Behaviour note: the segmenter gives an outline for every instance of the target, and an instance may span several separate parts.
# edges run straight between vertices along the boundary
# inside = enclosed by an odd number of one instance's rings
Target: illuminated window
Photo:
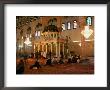
[[[40,31],[36,31],[35,36],[40,36]]]
[[[62,27],[62,31],[65,30],[65,24],[63,22]]]
[[[77,27],[77,21],[74,21],[73,24],[73,29],[76,29]]]
[[[71,29],[71,23],[69,22],[66,24],[68,25],[68,29]]]
[[[38,36],[40,36],[40,31],[38,31]]]
[[[87,17],[86,21],[87,25],[92,25],[92,18],[91,17]]]
[[[35,36],[37,36],[37,32],[36,30]]]

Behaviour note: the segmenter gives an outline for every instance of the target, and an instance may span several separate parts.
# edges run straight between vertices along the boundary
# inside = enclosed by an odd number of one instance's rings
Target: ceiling
[[[33,21],[34,20],[39,19],[41,17],[39,16],[16,16],[16,28],[18,28],[18,29],[23,26]]]

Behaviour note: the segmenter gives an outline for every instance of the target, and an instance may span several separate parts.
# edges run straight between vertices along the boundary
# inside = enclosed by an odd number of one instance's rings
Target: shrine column
[[[35,52],[36,44],[34,44],[34,59],[35,57]]]
[[[63,44],[63,56],[64,54],[64,42]]]
[[[47,43],[46,45],[46,55],[47,53]]]
[[[37,51],[38,53],[38,45],[36,43]]]
[[[56,58],[58,54],[58,47],[57,49],[58,45],[56,41]]]
[[[60,42],[59,44],[59,58],[60,56]]]
[[[44,53],[44,45],[42,45],[42,50]]]
[[[58,37],[57,33],[56,35],[56,39]]]
[[[40,46],[38,43],[38,51],[39,53]]]
[[[52,51],[52,42],[51,44],[51,53]]]

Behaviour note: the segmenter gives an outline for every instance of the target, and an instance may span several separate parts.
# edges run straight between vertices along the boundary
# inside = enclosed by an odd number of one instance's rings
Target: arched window
[[[73,25],[73,29],[76,29],[77,27],[77,22],[78,21],[74,20]]]
[[[69,21],[67,24],[67,28],[70,29],[71,29],[71,23]]]
[[[37,36],[37,30],[35,33],[35,36]]]
[[[65,26],[64,22],[62,25],[62,31],[66,29]]]
[[[38,30],[38,36],[42,35],[41,34],[40,30],[39,32]]]
[[[92,18],[91,17],[87,17],[86,21],[87,25],[92,25]]]
[[[36,31],[35,36],[38,37],[42,34],[41,33],[40,31]]]

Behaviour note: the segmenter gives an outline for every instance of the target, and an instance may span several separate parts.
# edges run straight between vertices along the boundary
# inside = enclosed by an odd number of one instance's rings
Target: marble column
[[[46,55],[47,53],[47,43],[46,45]]]
[[[36,45],[34,43],[34,59],[35,57],[35,51]]]
[[[38,51],[39,53],[40,46],[38,43]]]
[[[64,54],[64,42],[63,44],[63,56]]]
[[[59,45],[59,55],[58,55],[60,58],[60,42]]]
[[[58,55],[58,47],[57,49],[58,45],[56,41],[56,58]]]
[[[42,45],[42,50],[44,53],[44,45]]]
[[[51,54],[52,52],[52,42],[51,44]]]

